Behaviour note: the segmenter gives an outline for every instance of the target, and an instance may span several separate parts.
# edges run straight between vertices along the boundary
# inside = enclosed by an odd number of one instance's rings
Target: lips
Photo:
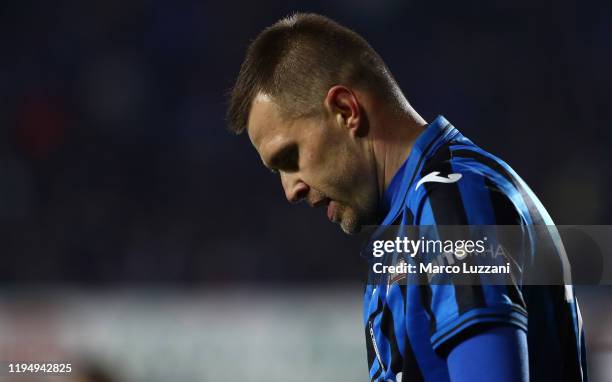
[[[328,204],[327,209],[327,216],[329,220],[333,222],[335,217],[336,207],[335,209],[335,205],[331,200]]]
[[[325,197],[313,202],[309,202],[310,206],[314,208],[327,206],[327,216],[330,221],[334,222],[337,208],[336,203],[335,203],[329,198]]]
[[[310,203],[310,206],[316,208],[316,207],[327,206],[330,202],[331,200],[328,198],[322,198],[314,202]]]

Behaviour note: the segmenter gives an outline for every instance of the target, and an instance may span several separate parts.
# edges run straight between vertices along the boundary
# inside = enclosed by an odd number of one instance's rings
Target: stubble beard
[[[368,207],[359,210],[355,208],[349,208],[344,206],[339,212],[341,213],[340,222],[340,226],[344,233],[352,235],[360,232],[364,224],[371,225],[377,224],[377,219],[376,206],[372,205],[368,205]]]

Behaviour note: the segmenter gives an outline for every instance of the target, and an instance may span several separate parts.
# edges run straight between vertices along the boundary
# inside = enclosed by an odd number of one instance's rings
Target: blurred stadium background
[[[274,381],[365,381],[367,376],[361,313],[361,281],[366,265],[357,254],[360,242],[345,236],[319,212],[286,204],[278,179],[262,168],[246,137],[235,138],[224,130],[225,94],[231,86],[249,41],[264,27],[295,10],[325,13],[365,36],[386,61],[413,105],[428,121],[441,113],[475,142],[501,156],[523,176],[547,206],[557,224],[608,224],[612,223],[611,183],[612,105],[612,3],[568,1],[373,1],[204,2],[110,1],[4,2],[0,7],[0,124],[0,231],[2,259],[0,270],[0,361],[36,359],[70,360],[84,367],[65,381],[210,381],[219,380]],[[609,380],[612,354],[611,290],[603,287],[579,288],[595,382]]]

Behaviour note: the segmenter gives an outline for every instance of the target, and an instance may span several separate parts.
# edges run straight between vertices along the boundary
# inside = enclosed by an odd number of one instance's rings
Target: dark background
[[[610,172],[612,60],[612,4],[608,1],[461,1],[383,1],[358,3],[353,1],[215,2],[110,1],[96,2],[4,2],[0,7],[0,234],[2,253],[0,280],[5,286],[56,283],[103,285],[126,282],[168,282],[185,286],[246,282],[302,282],[351,280],[365,271],[365,265],[358,256],[359,240],[343,235],[336,225],[329,224],[322,211],[287,204],[278,179],[262,167],[246,136],[235,137],[225,131],[226,93],[233,83],[248,43],[261,29],[295,10],[314,11],[331,17],[362,34],[384,58],[411,103],[428,122],[442,113],[469,138],[509,162],[542,200],[557,224],[609,224],[612,220]]]

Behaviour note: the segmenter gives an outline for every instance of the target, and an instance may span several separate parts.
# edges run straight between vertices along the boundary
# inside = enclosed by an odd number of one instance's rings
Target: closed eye
[[[289,144],[279,149],[276,153],[274,153],[270,160],[270,167],[272,171],[277,173],[278,171],[289,172],[296,172],[299,168],[299,157],[298,146],[295,144]]]

